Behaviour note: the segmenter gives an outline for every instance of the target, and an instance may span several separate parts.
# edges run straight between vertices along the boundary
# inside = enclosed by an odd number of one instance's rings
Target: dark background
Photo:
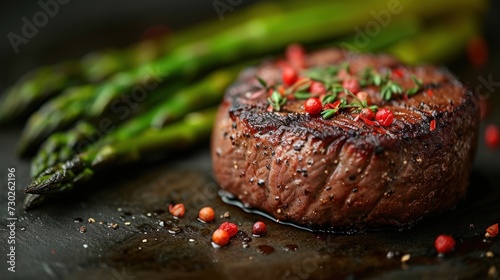
[[[138,279],[207,277],[230,278],[281,278],[291,266],[302,266],[307,258],[329,255],[331,259],[312,273],[312,277],[327,278],[334,276],[342,278],[375,277],[388,279],[413,278],[484,278],[488,268],[494,265],[500,271],[500,249],[498,243],[483,245],[480,236],[489,224],[500,221],[500,151],[491,151],[484,146],[483,133],[486,122],[500,124],[500,86],[486,97],[491,112],[481,126],[478,152],[473,170],[470,192],[466,201],[455,210],[442,216],[427,219],[409,231],[393,231],[354,236],[329,236],[317,235],[268,222],[272,234],[266,239],[254,239],[249,250],[234,246],[218,251],[211,248],[205,227],[185,219],[181,222],[184,232],[180,235],[172,235],[163,229],[158,232],[157,218],[169,220],[164,213],[152,218],[146,214],[165,207],[168,195],[185,186],[201,191],[211,179],[207,145],[186,156],[183,160],[167,160],[145,167],[128,169],[120,174],[137,174],[106,179],[92,187],[92,191],[28,213],[21,210],[22,192],[17,193],[17,217],[24,219],[18,223],[18,274],[6,274],[6,264],[0,265],[0,278],[35,279],[55,278],[102,279],[119,279],[113,272],[125,273]],[[36,1],[1,1],[0,6],[0,92],[27,71],[41,65],[79,57],[93,50],[110,47],[123,47],[137,41],[148,27],[161,24],[173,30],[209,19],[218,17],[212,1],[158,0],[124,1],[71,0],[68,4],[60,5],[58,14],[49,20],[28,43],[19,46],[19,53],[15,54],[7,38],[8,32],[21,33],[22,17],[30,19],[40,8]],[[478,85],[480,76],[500,82],[499,1],[491,1],[491,7],[484,19],[484,34],[490,49],[489,63],[482,69],[471,68],[465,54],[446,64],[467,85],[474,89]],[[22,126],[15,126],[10,128],[0,128],[0,186],[5,187],[7,167],[16,167],[17,186],[20,191],[28,182],[29,161],[19,159],[13,152]],[[431,245],[436,235],[444,232],[459,237],[459,247],[468,249],[459,250],[447,258],[440,259],[435,256]],[[224,204],[216,197],[210,197],[208,201],[219,211],[231,211],[233,221],[241,221],[243,229],[249,230],[256,217]],[[1,259],[4,264],[6,247],[5,240],[6,190],[0,192]],[[387,251],[412,254],[412,260],[407,268],[402,267],[398,259],[386,260]],[[272,245],[277,251],[267,257],[255,249],[262,245]],[[73,219],[93,217],[105,224],[73,223]],[[163,242],[141,244],[145,232]],[[295,255],[281,248],[292,243],[300,245]],[[106,222],[121,223],[118,231],[106,228]],[[497,254],[492,260],[483,256],[485,251],[491,249]],[[84,235],[77,231],[82,224],[90,229]],[[235,10],[256,1],[244,0]],[[189,237],[196,239],[195,246],[184,241]],[[122,226],[125,220],[133,222],[131,227]],[[131,216],[123,215],[124,210],[131,212]],[[81,244],[90,244],[86,250]],[[141,252],[137,251],[138,246],[144,247]]]

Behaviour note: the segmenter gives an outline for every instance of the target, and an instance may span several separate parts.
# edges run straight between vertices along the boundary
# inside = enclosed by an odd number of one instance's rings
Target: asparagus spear
[[[88,122],[82,121],[69,131],[52,134],[43,145],[36,156],[32,159],[31,166],[31,177],[33,178],[49,167],[59,162],[67,160],[74,155],[74,149],[82,149],[84,141],[88,141],[96,131],[96,128]]]
[[[138,161],[150,154],[161,152],[176,150],[180,148],[186,147],[200,141],[205,140],[209,137],[215,117],[216,108],[211,108],[201,111],[190,113],[180,121],[172,124],[160,130],[154,129],[148,130],[129,140],[88,150],[75,156],[70,160],[55,165],[46,170],[27,187],[25,193],[42,194],[52,194],[70,190],[74,188],[76,184],[84,182],[93,177],[96,172],[105,172],[114,166],[127,163]]]
[[[201,81],[190,87],[185,88],[176,93],[169,99],[142,115],[136,117],[119,126],[116,131],[112,132],[89,149],[95,149],[104,145],[111,145],[122,141],[124,142],[133,137],[148,129],[161,129],[166,124],[177,120],[192,110],[216,104],[220,99],[225,89],[236,76],[241,66],[216,71]],[[47,168],[59,162],[63,162],[74,156],[74,147],[79,146],[79,140],[84,141],[94,133],[95,128],[86,123],[77,126],[68,133],[58,133],[51,137],[42,147],[37,155],[32,162],[32,178],[34,178]],[[44,203],[50,199],[53,195],[27,194],[24,203],[24,207],[27,211]]]
[[[93,87],[90,85],[81,87],[71,88],[67,90],[67,94],[61,96],[45,104],[34,114],[30,117],[21,137],[19,144],[19,148],[22,153],[33,148],[34,145],[38,145],[44,139],[50,135],[53,131],[57,131],[65,128],[72,124],[75,119],[79,116],[80,112],[85,110],[93,95]]]
[[[395,44],[386,51],[398,57],[405,63],[413,64],[426,62],[443,61],[447,60],[463,50],[467,43],[479,30],[479,19],[473,16],[466,14],[457,14],[452,17],[447,19],[440,24],[430,28],[427,32],[422,33],[418,35],[411,41],[403,41]]]
[[[104,137],[99,139],[97,145],[104,145],[101,143],[109,143],[135,135],[149,128],[155,128],[160,129],[166,124],[178,120],[191,111],[200,109],[217,104],[222,97],[224,90],[236,76],[242,66],[239,66],[215,71],[193,85],[180,88],[175,92],[172,92],[171,97],[157,104],[144,113],[132,118]],[[44,170],[58,162],[66,161],[73,156],[75,152],[82,151],[88,144],[92,144],[92,140],[100,131],[94,126],[87,122],[83,121],[68,131],[53,134],[44,142],[37,154],[32,160],[31,171],[32,178],[36,177]],[[170,94],[170,92],[165,92],[165,94]]]
[[[0,123],[4,123],[10,120],[15,119],[31,111],[60,89],[71,85],[77,83],[78,69],[77,63],[73,61],[69,61],[56,65],[42,67],[34,71],[27,74],[5,92],[0,103]]]
[[[283,1],[279,3],[259,3],[244,9],[236,11],[227,16],[224,21],[214,20],[177,32],[172,36],[155,40],[150,40],[138,43],[124,50],[104,50],[91,53],[78,60],[70,61],[51,66],[45,66],[34,70],[23,77],[13,86],[5,92],[0,103],[0,124],[14,120],[33,111],[46,100],[58,94],[65,88],[72,85],[91,83],[101,81],[114,74],[154,60],[179,46],[214,34],[231,26],[239,24],[254,17],[290,9],[295,9],[302,4],[298,1]],[[326,0],[314,0],[317,2]]]

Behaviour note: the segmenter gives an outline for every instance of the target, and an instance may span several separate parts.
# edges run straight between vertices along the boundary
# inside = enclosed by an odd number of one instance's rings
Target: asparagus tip
[[[49,195],[29,194],[30,193],[26,194],[24,201],[23,209],[26,210],[30,210],[37,207],[42,205],[47,202],[50,197]]]

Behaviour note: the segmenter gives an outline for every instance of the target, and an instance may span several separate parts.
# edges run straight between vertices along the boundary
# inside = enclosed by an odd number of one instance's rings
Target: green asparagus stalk
[[[55,194],[73,189],[75,185],[86,181],[93,177],[96,173],[104,173],[114,166],[138,161],[151,154],[162,152],[175,150],[192,145],[197,142],[208,139],[215,117],[216,108],[211,108],[202,111],[194,112],[189,114],[182,120],[159,130],[155,129],[148,130],[133,138],[128,141],[116,143],[92,149],[74,156],[71,160],[57,164],[46,170],[28,186],[25,192],[35,194]]]
[[[309,43],[351,32],[353,26],[361,25],[371,19],[371,15],[359,11],[359,2],[327,2],[316,5],[304,4],[302,9],[293,10],[286,13],[276,13],[251,20],[214,35],[186,45],[177,49],[161,59],[132,70],[118,74],[102,85],[93,85],[94,95],[88,108],[72,115],[74,120],[79,117],[88,118],[97,118],[103,114],[112,103],[122,95],[145,81],[167,82],[180,77],[184,77],[210,67],[230,62],[241,57],[268,53],[281,48],[294,41]],[[436,1],[427,0],[408,4],[406,17],[414,15],[419,16],[431,16],[448,11],[451,0]],[[31,120],[26,128],[20,144],[20,151],[45,137],[59,127],[57,124],[48,124],[45,133],[32,133],[40,129],[36,127],[40,125]],[[480,11],[484,5],[483,1],[462,0],[453,2],[453,8],[458,9],[465,9],[469,11]],[[377,10],[385,8],[385,1],[368,1],[363,5],[366,10]],[[332,11],[343,11],[333,16]],[[395,19],[402,15],[394,15]]]
[[[83,121],[79,123],[72,129],[66,132],[56,133],[50,136],[40,149],[38,154],[33,159],[31,165],[31,177],[33,178],[49,167],[59,162],[64,161],[70,158],[74,155],[73,150],[83,148],[82,143],[89,140],[96,131],[96,128],[88,122]]]
[[[121,125],[115,130],[100,139],[96,139],[100,145],[133,136],[149,128],[155,128],[160,129],[166,124],[178,120],[191,111],[201,109],[205,107],[216,105],[222,97],[224,90],[234,79],[242,66],[239,66],[215,71],[193,85],[180,88],[174,92],[164,92],[172,96],[153,106],[147,111],[132,118]],[[31,175],[33,179],[44,170],[58,162],[66,161],[73,156],[75,152],[82,151],[87,145],[92,144],[94,136],[104,132],[87,122],[83,121],[68,131],[56,133],[52,135],[45,141],[32,161],[31,170]]]
[[[90,105],[95,93],[93,91],[94,87],[91,85],[68,88],[67,93],[52,99],[46,103],[30,117],[21,136],[18,146],[19,150],[22,155],[29,154],[48,137],[58,131],[68,128],[79,119],[88,122],[96,122],[96,120],[104,118],[106,115],[111,115],[110,121],[117,121],[117,118],[122,118],[119,108],[115,108],[115,112],[105,112],[98,118],[91,119],[91,118],[84,119],[80,118],[82,112],[86,111]],[[175,91],[184,86],[185,81],[175,81],[164,87],[158,87],[159,94],[153,94],[146,92],[147,98],[141,102],[137,102],[132,105],[125,104],[122,106],[128,106],[129,116],[133,116],[142,110],[146,110],[158,102],[168,97],[170,93]]]
[[[0,123],[5,123],[30,112],[62,88],[70,86],[78,82],[78,64],[73,61],[69,61],[56,65],[42,67],[34,71],[27,74],[5,92],[0,102]]]
[[[443,22],[416,36],[413,40],[400,42],[395,44],[386,51],[398,57],[404,62],[410,64],[424,63],[425,62],[446,61],[462,51],[472,37],[478,33],[479,29],[479,19],[473,16],[466,14],[457,14]]]
[[[191,42],[210,36],[227,28],[241,23],[255,17],[289,9],[295,9],[299,1],[283,1],[279,3],[259,3],[244,9],[241,9],[230,14],[223,21],[213,20],[175,33],[165,38],[140,42],[124,50],[105,50],[91,53],[78,60],[70,61],[51,66],[46,66],[36,69],[23,77],[13,86],[5,92],[0,103],[0,124],[14,120],[31,112],[38,107],[46,100],[61,93],[68,86],[98,82],[114,74],[143,64],[152,61],[178,47]],[[326,0],[314,0],[317,2]]]
[[[84,111],[88,105],[93,95],[93,87],[91,85],[73,88],[69,88],[67,94],[61,96],[45,104],[34,114],[30,118],[27,123],[19,143],[19,148],[22,153],[33,148],[36,145],[40,144],[42,140],[49,136],[53,132],[69,127],[79,115],[81,111]]]
[[[223,94],[224,90],[234,79],[238,73],[242,66],[238,66],[216,71],[201,81],[190,87],[184,88],[175,94],[169,99],[142,115],[133,118],[122,125],[95,144],[91,149],[117,143],[121,141],[125,142],[144,131],[148,129],[161,129],[168,123],[178,120],[191,111],[214,105],[219,102]],[[32,178],[36,178],[43,170],[59,162],[63,162],[75,155],[75,147],[79,146],[80,141],[87,141],[91,135],[95,134],[95,128],[87,123],[82,123],[73,129],[68,133],[58,133],[50,137],[42,147],[37,155],[32,162]],[[29,210],[45,203],[52,197],[51,195],[27,194],[24,203],[24,209]]]

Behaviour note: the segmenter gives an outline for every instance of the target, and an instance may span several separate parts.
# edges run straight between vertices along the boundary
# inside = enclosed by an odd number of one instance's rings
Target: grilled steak
[[[361,229],[394,226],[406,226],[425,216],[447,210],[455,206],[465,195],[476,144],[479,120],[477,99],[454,76],[444,69],[428,66],[411,67],[403,65],[390,56],[380,55],[355,54],[336,49],[327,49],[310,54],[304,57],[308,69],[300,69],[300,76],[307,76],[311,69],[327,69],[331,66],[348,65],[344,70],[332,75],[339,83],[351,77],[362,77],[369,68],[401,86],[409,94],[400,94],[387,100],[381,97],[382,84],[377,85],[360,82],[362,91],[367,93],[372,104],[391,110],[395,120],[385,127],[375,120],[364,121],[358,117],[359,110],[346,107],[329,118],[305,113],[304,100],[289,97],[279,111],[271,109],[268,100],[271,91],[255,78],[260,77],[268,85],[280,85],[283,61],[268,61],[259,66],[243,71],[235,84],[228,89],[219,110],[212,136],[212,158],[214,174],[221,187],[239,199],[247,206],[265,211],[277,219],[311,227],[329,227],[341,229]],[[337,98],[351,102],[355,99],[344,90]],[[413,96],[407,90],[415,87],[417,91]],[[418,78],[424,83],[418,89]],[[281,96],[286,95],[281,85]]]

